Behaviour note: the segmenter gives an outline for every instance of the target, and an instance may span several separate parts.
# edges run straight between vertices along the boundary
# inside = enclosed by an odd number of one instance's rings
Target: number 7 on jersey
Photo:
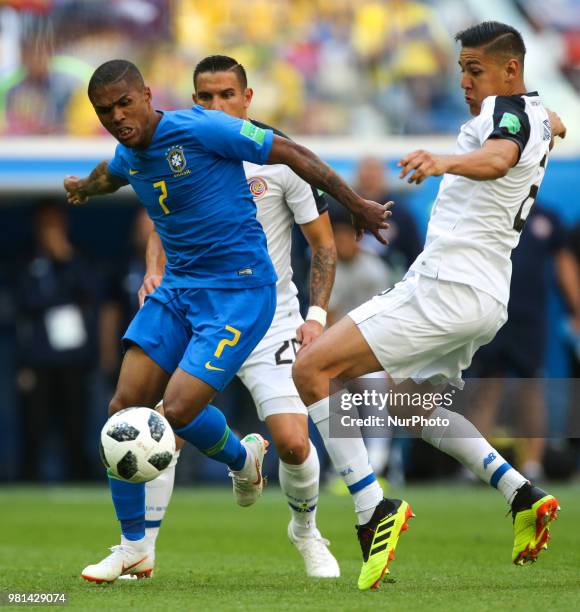
[[[165,201],[168,196],[166,182],[163,180],[160,181],[156,182],[152,185],[156,189],[161,189],[161,193],[159,196],[159,204],[165,214],[169,214],[169,208],[165,205]]]

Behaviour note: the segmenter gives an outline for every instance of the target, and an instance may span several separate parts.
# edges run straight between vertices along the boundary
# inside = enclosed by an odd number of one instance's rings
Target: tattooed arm
[[[310,150],[288,139],[274,135],[273,143],[268,160],[268,164],[284,164],[290,167],[295,173],[312,186],[316,187],[331,195],[336,199],[352,213],[357,236],[360,240],[365,229],[369,230],[381,243],[386,244],[386,240],[380,235],[379,230],[389,228],[386,220],[391,214],[389,209],[392,203],[382,204],[364,199],[354,192],[344,180]]]
[[[310,309],[305,322],[297,329],[297,338],[304,348],[323,333],[324,326],[321,319],[324,319],[328,305],[335,277],[336,263],[336,250],[328,212],[325,212],[315,220],[300,226],[312,252],[310,278]]]
[[[86,202],[89,197],[96,195],[102,195],[115,192],[121,187],[128,183],[124,180],[108,172],[108,161],[101,161],[93,170],[88,177],[82,179],[75,176],[67,176],[64,181],[64,187],[67,193],[67,198],[70,204],[81,204]]]

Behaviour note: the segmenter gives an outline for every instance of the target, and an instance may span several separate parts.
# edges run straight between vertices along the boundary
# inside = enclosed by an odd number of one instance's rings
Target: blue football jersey
[[[132,149],[118,143],[114,157],[108,167],[110,173],[125,180],[131,185],[153,221],[161,239],[167,259],[163,283],[166,288],[218,288],[257,287],[276,282],[276,275],[268,254],[265,233],[256,218],[256,207],[247,184],[242,161],[265,164],[272,146],[273,132],[217,111],[208,111],[197,105],[191,109],[163,112],[150,145],[144,149]]]

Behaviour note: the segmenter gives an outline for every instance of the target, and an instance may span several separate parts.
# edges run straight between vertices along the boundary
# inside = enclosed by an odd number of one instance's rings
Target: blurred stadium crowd
[[[259,93],[254,109],[263,120],[293,134],[352,135],[449,133],[455,131],[457,116],[466,113],[458,87],[455,49],[450,36],[474,20],[469,4],[460,0],[245,0],[63,0],[5,0],[0,29],[0,134],[66,134],[76,136],[95,135],[102,131],[85,97],[86,85],[93,69],[111,57],[124,57],[143,67],[159,108],[181,108],[190,95],[192,66],[203,56],[224,51],[240,60],[249,71],[250,81]],[[540,0],[512,0],[534,29],[547,37],[563,72],[580,91],[580,9],[576,0],[557,0],[548,12]]]
[[[190,96],[192,66],[207,53],[229,52],[246,66],[255,91],[252,115],[294,135],[345,136],[452,133],[467,116],[457,78],[455,49],[450,35],[473,21],[467,3],[450,0],[427,1],[391,0],[159,0],[0,0],[0,136],[49,135],[94,136],[103,132],[86,97],[86,85],[95,66],[112,57],[130,58],[143,68],[159,108],[182,108]],[[122,359],[119,338],[137,307],[137,294],[144,272],[143,252],[151,223],[130,198],[107,199],[81,208],[65,209],[64,198],[20,195],[0,210],[0,227],[9,228],[0,244],[0,480],[46,480],[103,478],[95,443]],[[580,224],[577,195],[568,203],[578,209],[562,222],[552,202],[564,198],[568,187],[560,185],[560,192],[549,194],[552,206],[535,205],[515,255],[509,324],[474,364],[473,376],[538,378],[544,374],[549,337],[563,337],[565,359],[548,373],[572,381],[565,397],[549,398],[535,381],[518,392],[521,411],[528,416],[527,431],[561,438],[560,447],[513,442],[514,461],[536,473],[544,467],[550,476],[570,476],[578,466],[578,440],[565,441],[572,419],[580,432],[577,399],[580,393]],[[332,321],[400,279],[422,246],[424,227],[407,200],[408,192],[393,192],[384,159],[366,158],[358,164],[351,182],[364,197],[378,201],[397,200],[387,249],[368,238],[357,244],[340,206],[330,203],[339,259],[330,315]],[[552,37],[562,72],[580,92],[580,1],[556,0],[559,9],[547,12],[538,0],[513,0],[535,31]],[[452,474],[452,465],[414,440],[393,454],[399,473],[417,477]],[[236,381],[218,402],[242,432],[257,427],[251,399]],[[303,306],[307,305],[309,252],[299,231],[294,236],[293,267]],[[190,461],[181,461],[181,479],[224,478],[220,467],[192,453]],[[481,400],[479,428],[492,435],[503,390],[493,387]],[[564,412],[556,433],[551,427],[552,411]],[[550,299],[558,301],[557,315],[549,315]],[[387,470],[385,441],[379,456],[386,458],[379,470]]]

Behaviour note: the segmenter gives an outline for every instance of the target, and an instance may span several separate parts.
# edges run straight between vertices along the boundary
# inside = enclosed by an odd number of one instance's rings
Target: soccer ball
[[[101,432],[99,448],[102,461],[112,477],[132,482],[145,482],[155,479],[170,464],[175,452],[175,439],[173,431],[164,416],[152,409],[143,407],[133,407],[119,411],[108,419]]]

